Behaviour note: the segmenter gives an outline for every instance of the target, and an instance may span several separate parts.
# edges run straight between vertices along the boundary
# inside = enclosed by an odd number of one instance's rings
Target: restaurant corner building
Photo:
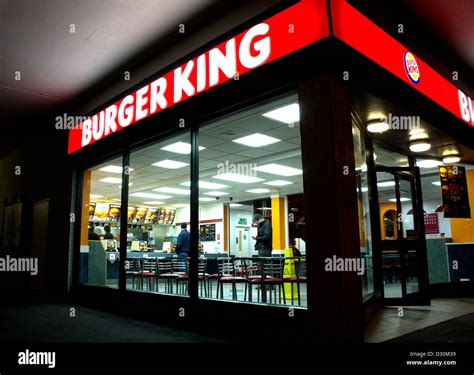
[[[249,18],[213,40],[203,40],[200,47],[113,98],[105,98],[78,127],[69,131],[66,162],[73,166],[72,201],[63,204],[79,218],[71,223],[69,244],[71,295],[77,301],[159,321],[174,321],[206,331],[254,330],[319,342],[364,342],[364,326],[383,306],[428,305],[433,296],[462,296],[472,293],[474,280],[474,118],[472,92],[458,88],[456,80],[438,73],[430,63],[429,51],[420,52],[416,45],[404,46],[395,33],[378,25],[358,2],[342,0],[303,0],[283,3]],[[258,232],[253,215],[260,214],[271,226],[272,259],[263,258],[254,248]],[[191,237],[188,257],[175,257],[183,222]]]

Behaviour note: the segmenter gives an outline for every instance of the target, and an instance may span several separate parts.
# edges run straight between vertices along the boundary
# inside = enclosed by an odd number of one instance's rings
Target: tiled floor
[[[365,341],[371,343],[382,342],[450,319],[466,314],[474,312],[474,298],[454,298],[452,299],[432,299],[431,306],[403,306],[403,311],[397,306],[386,307],[375,316],[366,328],[365,333]]]

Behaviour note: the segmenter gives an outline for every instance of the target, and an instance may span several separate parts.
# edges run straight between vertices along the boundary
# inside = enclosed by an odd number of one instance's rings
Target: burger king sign
[[[417,62],[415,58],[411,52],[406,52],[404,56],[404,64],[406,72],[408,76],[412,83],[417,84],[419,84],[418,83],[420,79],[420,73],[419,68]]]

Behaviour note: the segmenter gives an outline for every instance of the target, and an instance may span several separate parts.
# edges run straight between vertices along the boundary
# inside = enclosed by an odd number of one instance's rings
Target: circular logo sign
[[[410,80],[415,84],[419,83],[420,77],[420,73],[418,65],[415,58],[411,52],[406,52],[404,56],[404,64],[406,72]]]

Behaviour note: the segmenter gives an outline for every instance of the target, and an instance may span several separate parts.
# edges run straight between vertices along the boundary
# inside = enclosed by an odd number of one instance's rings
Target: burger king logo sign
[[[420,73],[418,65],[415,58],[411,52],[406,52],[404,56],[404,64],[406,72],[408,76],[412,83],[417,84],[419,84],[418,83],[420,79]]]

